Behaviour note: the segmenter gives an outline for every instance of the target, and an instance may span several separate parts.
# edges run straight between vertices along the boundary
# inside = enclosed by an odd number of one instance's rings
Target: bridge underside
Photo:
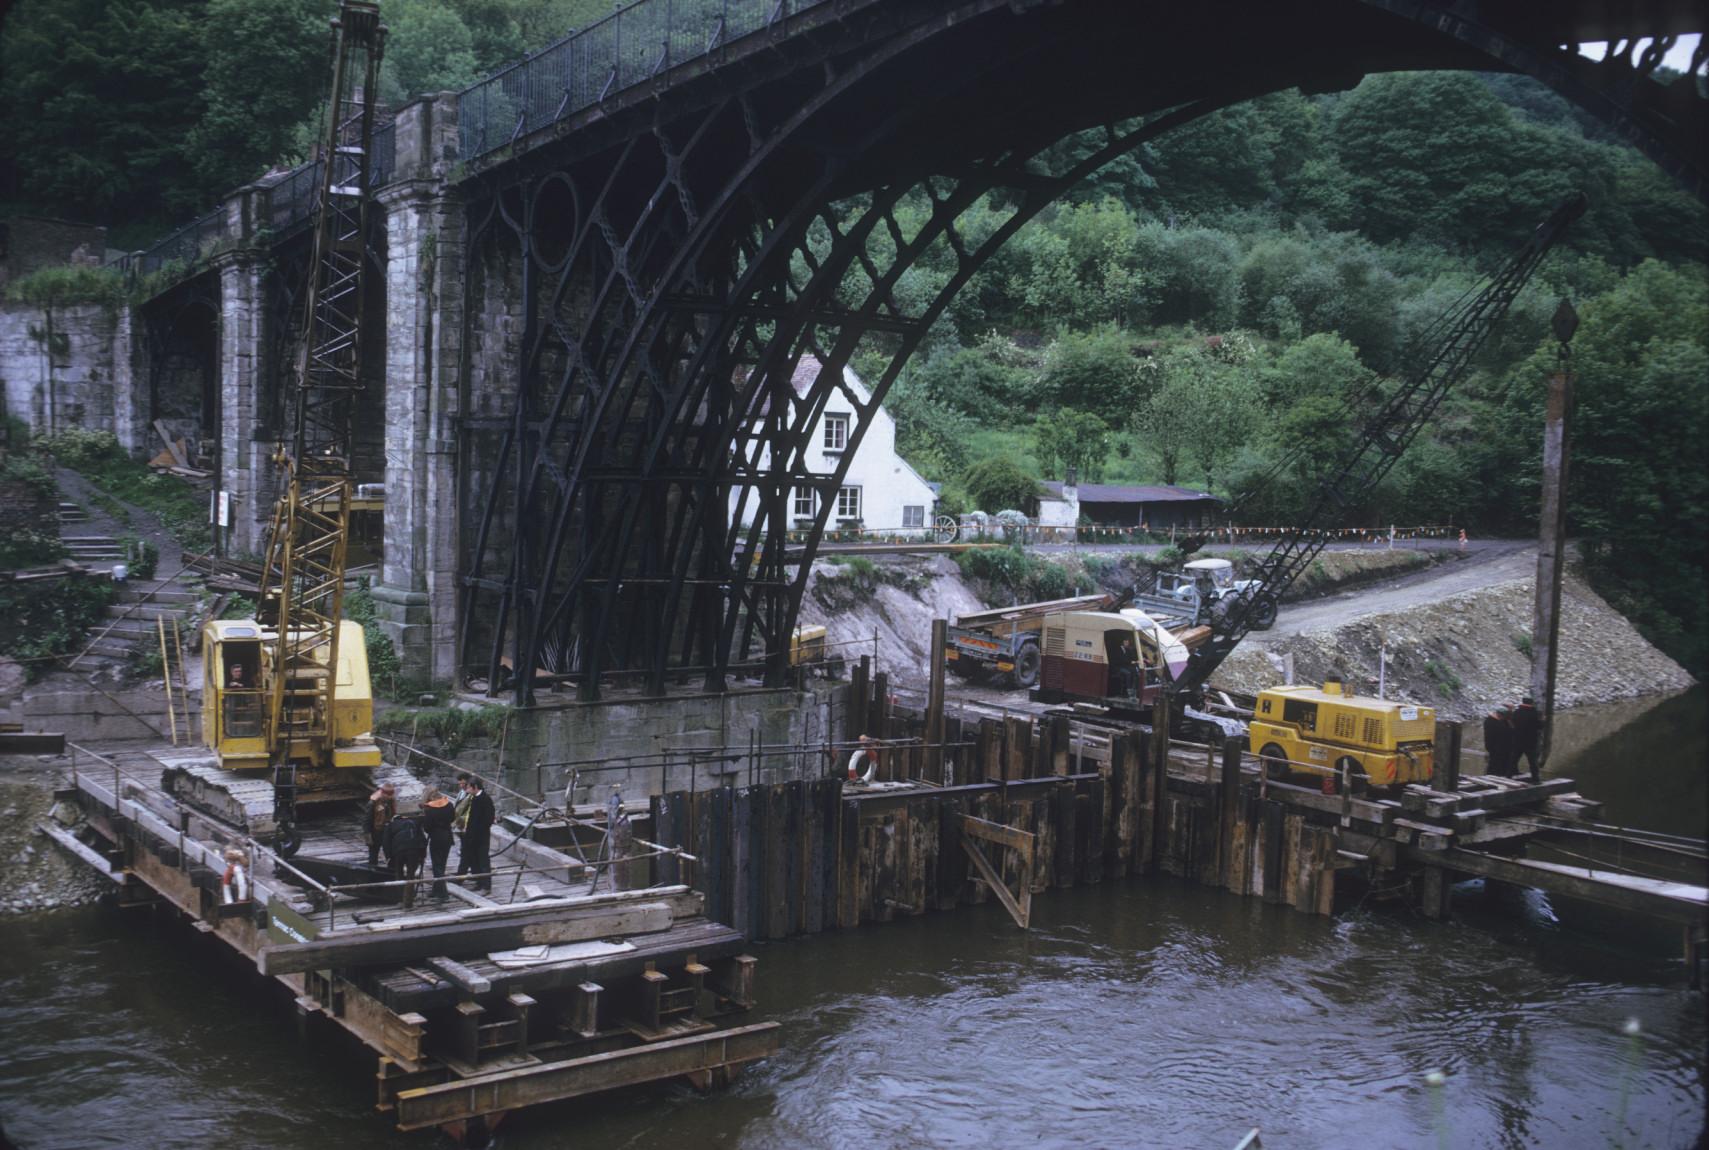
[[[733,676],[780,682],[808,569],[784,559],[793,532],[811,555],[830,518],[846,469],[890,385],[958,291],[1023,224],[1088,174],[1153,137],[1212,109],[1284,87],[1350,87],[1365,72],[1429,68],[1554,70],[1563,90],[1582,83],[1552,44],[1529,45],[1424,6],[1350,0],[1263,6],[991,3],[827,4],[843,14],[792,30],[788,54],[752,52],[646,99],[597,108],[528,137],[469,179],[462,422],[459,438],[460,676],[526,703],[541,684],[573,684],[585,700],[614,683],[658,695],[675,681],[721,691]],[[810,470],[807,437],[826,411],[850,414],[848,447],[833,470]],[[870,395],[849,388],[843,370],[858,357]],[[1089,147],[1050,147],[1089,128]],[[1686,174],[1701,155],[1672,152]]]

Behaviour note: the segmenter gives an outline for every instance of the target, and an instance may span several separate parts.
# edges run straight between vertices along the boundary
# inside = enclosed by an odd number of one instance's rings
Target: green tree
[[[457,10],[442,0],[405,0],[392,6],[386,15],[390,29],[381,78],[382,95],[388,102],[399,103],[418,94],[467,87],[481,75],[474,37]]]
[[[977,462],[963,476],[962,487],[977,508],[994,514],[1000,511],[1014,509],[1031,513],[1039,491],[1038,480],[1009,457],[997,456]]]
[[[1215,489],[1228,464],[1260,422],[1262,409],[1254,377],[1245,361],[1220,353],[1221,343],[1205,343],[1173,350],[1160,361],[1161,384],[1140,408],[1133,423],[1137,437],[1154,458],[1164,483],[1176,484],[1190,466],[1208,489]]]
[[[226,190],[252,180],[295,147],[294,129],[307,117],[326,88],[328,20],[335,10],[333,0],[209,0],[200,26],[206,70],[202,114],[189,140],[198,179],[204,187]]]
[[[1034,424],[1035,453],[1044,471],[1065,479],[1067,470],[1072,468],[1083,481],[1100,482],[1110,448],[1109,425],[1095,414],[1069,409],[1060,409],[1038,417]]]
[[[1709,582],[1709,469],[1704,466],[1704,443],[1709,441],[1709,333],[1701,323],[1681,324],[1680,316],[1703,316],[1709,309],[1709,288],[1701,267],[1682,271],[1651,260],[1635,268],[1615,289],[1580,306],[1582,324],[1571,346],[1575,391],[1569,483],[1569,527],[1578,538],[1592,582],[1651,639],[1699,675],[1709,663]],[[1507,395],[1508,451],[1513,469],[1535,476],[1545,379],[1555,368],[1554,346],[1547,342],[1512,375]],[[1527,514],[1535,507],[1535,481],[1528,484],[1532,499]]]
[[[1123,426],[1145,396],[1145,386],[1128,337],[1114,326],[1104,326],[1085,333],[1063,332],[1046,350],[1039,375],[1038,398],[1042,403],[1094,412],[1110,425]]]
[[[0,179],[9,198],[58,215],[109,220],[118,225],[177,222],[208,205],[186,142],[202,111],[200,95],[204,70],[197,26],[201,0],[21,0],[7,16],[0,42]]]

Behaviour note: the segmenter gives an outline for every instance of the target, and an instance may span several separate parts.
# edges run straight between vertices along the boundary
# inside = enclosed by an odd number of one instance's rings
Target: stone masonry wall
[[[76,305],[47,309],[8,303],[0,308],[0,381],[7,413],[29,425],[33,435],[44,436],[73,427],[129,433],[128,419],[117,419],[115,412],[115,380],[121,381],[120,391],[129,383],[129,329],[119,310],[97,305]]]

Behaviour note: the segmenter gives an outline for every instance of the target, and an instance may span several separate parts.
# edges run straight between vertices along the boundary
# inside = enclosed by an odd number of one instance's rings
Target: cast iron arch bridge
[[[1531,3],[1520,0],[1290,0],[1169,5],[1102,0],[643,0],[458,94],[452,192],[463,204],[464,299],[449,313],[462,331],[456,452],[458,673],[527,704],[538,681],[573,682],[584,700],[616,681],[659,695],[674,681],[722,691],[733,673],[781,683],[809,565],[851,460],[889,387],[954,297],[1019,228],[1088,175],[1163,133],[1218,108],[1280,89],[1338,90],[1374,72],[1415,69],[1507,70],[1535,76],[1618,131],[1701,198],[1709,184],[1702,46],[1686,83],[1658,84],[1654,69],[1679,34],[1704,30],[1702,6],[1685,0]],[[831,471],[809,469],[806,437],[826,410],[850,413],[847,449]],[[860,354],[870,394],[849,387],[843,369]],[[287,193],[269,208],[282,235],[293,225]],[[1600,60],[1580,55],[1579,43],[1608,41]],[[804,523],[792,497],[816,493]]]

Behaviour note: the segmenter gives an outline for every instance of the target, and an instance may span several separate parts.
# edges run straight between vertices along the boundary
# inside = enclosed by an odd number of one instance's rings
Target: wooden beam
[[[106,857],[83,843],[63,828],[50,821],[38,824],[38,831],[47,836],[76,858],[87,863],[99,873],[116,884],[123,885],[126,880],[125,871],[113,869]]]
[[[1709,907],[1709,888],[1651,878],[1528,859],[1512,859],[1456,848],[1423,855],[1415,848],[1407,848],[1415,859],[1469,874],[1480,875],[1515,884],[1677,922],[1692,923],[1701,921]]]
[[[490,918],[430,927],[342,932],[299,944],[270,946],[260,954],[262,974],[275,975],[313,970],[389,964],[425,959],[444,954],[472,954],[532,945],[560,943],[668,930],[675,917],[666,902],[647,902],[630,905],[601,905],[585,910],[561,906],[542,909],[539,914],[507,918]]]
[[[769,1022],[643,1045],[632,1049],[513,1069],[400,1092],[397,1096],[397,1126],[403,1130],[416,1130],[530,1106],[757,1060],[774,1054],[779,1046],[779,1023]]]
[[[444,956],[437,956],[426,959],[426,965],[443,976],[466,993],[479,995],[491,992],[492,984],[490,980],[455,960]]]
[[[1024,909],[976,844],[964,838],[962,844],[964,849],[987,885],[1022,929],[1028,929],[1028,923],[1030,907]],[[1030,896],[1029,883],[1022,886],[1023,894]]]
[[[1032,856],[1035,835],[1015,828],[965,814],[962,818],[963,833],[1017,850],[1030,860]]]

